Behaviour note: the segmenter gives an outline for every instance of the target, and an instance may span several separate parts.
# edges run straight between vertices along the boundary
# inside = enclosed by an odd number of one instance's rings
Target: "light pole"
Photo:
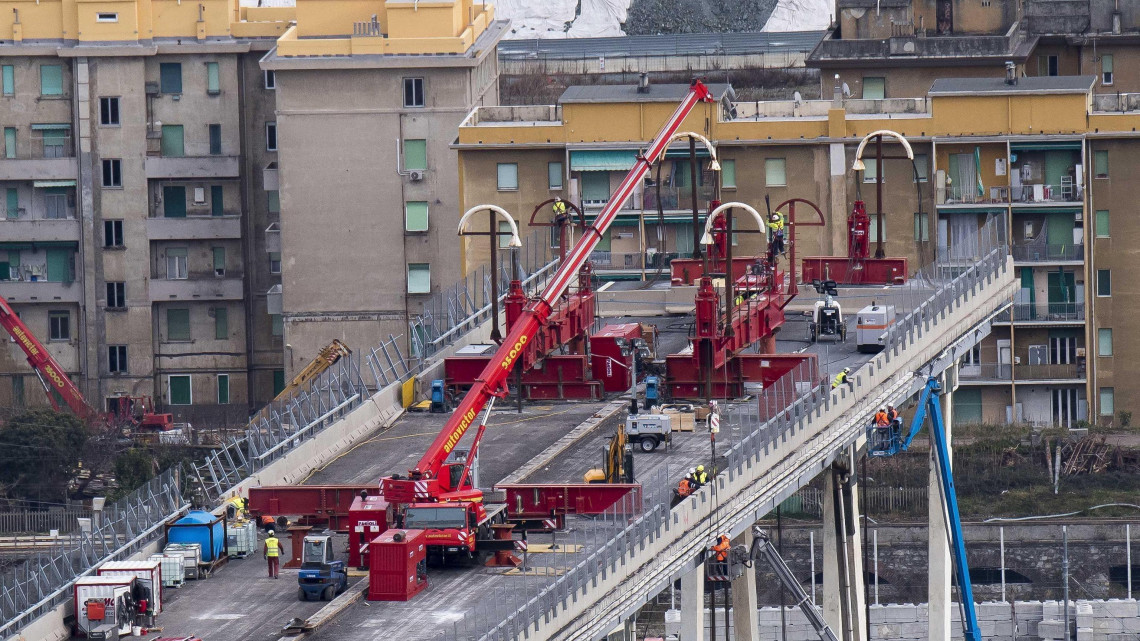
[[[490,338],[497,343],[501,342],[502,335],[499,329],[498,319],[499,315],[498,303],[499,295],[499,273],[498,254],[499,236],[509,236],[508,247],[513,248],[520,248],[522,244],[518,234],[517,224],[512,216],[503,208],[493,205],[478,205],[468,210],[461,218],[458,224],[458,235],[463,236],[488,236],[490,241],[490,259],[492,275],[491,282],[491,320],[492,326]],[[489,224],[487,232],[469,231],[465,230],[465,226],[471,216],[478,212],[486,209],[489,213]],[[497,216],[502,216],[509,225],[509,231],[505,232],[499,230],[496,224]]]

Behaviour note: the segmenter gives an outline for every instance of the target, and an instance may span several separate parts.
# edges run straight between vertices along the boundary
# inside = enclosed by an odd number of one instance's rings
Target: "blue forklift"
[[[330,601],[337,595],[345,591],[348,586],[348,575],[345,561],[334,559],[332,535],[328,534],[307,535],[303,542],[302,563],[298,577],[299,584],[298,597],[300,601],[308,601],[315,597],[324,601]]]

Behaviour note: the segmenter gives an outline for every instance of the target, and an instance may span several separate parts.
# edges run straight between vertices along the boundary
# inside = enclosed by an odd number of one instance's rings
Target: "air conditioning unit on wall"
[[[411,170],[408,175],[411,181],[416,182],[422,181],[424,178],[424,172],[421,170]]]

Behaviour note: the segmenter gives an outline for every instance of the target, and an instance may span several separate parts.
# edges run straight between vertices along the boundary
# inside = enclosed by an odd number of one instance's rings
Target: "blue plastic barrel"
[[[167,535],[168,543],[199,543],[201,550],[203,563],[212,562],[222,556],[225,543],[224,524],[222,518],[205,511],[192,511],[169,527]]]

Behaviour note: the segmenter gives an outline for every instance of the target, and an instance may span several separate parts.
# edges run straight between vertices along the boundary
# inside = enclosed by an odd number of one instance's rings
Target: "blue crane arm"
[[[930,436],[932,449],[937,467],[950,537],[950,545],[954,560],[954,566],[963,612],[964,636],[967,641],[982,641],[974,601],[958,504],[951,466],[949,462],[949,452],[939,396],[942,390],[937,380],[931,376],[924,387],[908,436],[902,446],[903,451],[907,448],[922,427],[928,414],[930,418]]]

